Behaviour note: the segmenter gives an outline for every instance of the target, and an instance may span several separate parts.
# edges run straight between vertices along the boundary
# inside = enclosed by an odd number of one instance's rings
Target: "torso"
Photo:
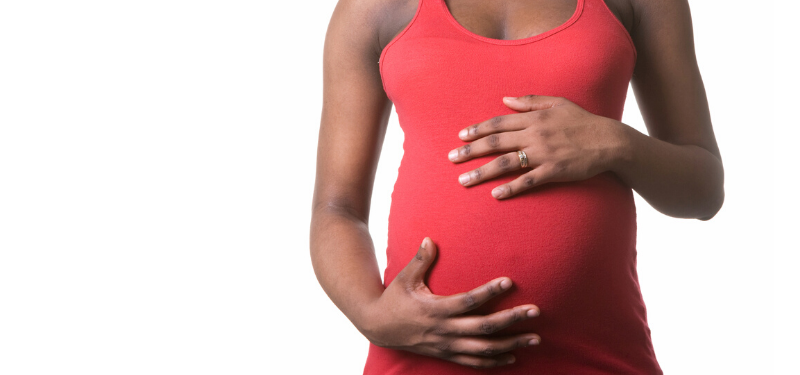
[[[403,156],[391,197],[384,283],[388,286],[416,252],[420,239],[428,236],[436,243],[438,254],[425,282],[434,294],[447,295],[467,291],[495,278],[507,275],[515,282],[511,290],[471,312],[481,315],[531,302],[538,306],[542,314],[534,320],[519,322],[496,335],[535,332],[543,338],[539,347],[512,351],[518,362],[491,372],[505,375],[572,373],[590,375],[629,374],[661,374],[652,346],[636,270],[636,210],[632,190],[610,170],[583,181],[553,182],[538,186],[503,201],[490,197],[491,189],[518,177],[528,169],[515,171],[467,188],[457,183],[457,176],[495,159],[498,154],[488,154],[455,165],[446,158],[447,152],[464,143],[456,136],[460,129],[496,116],[516,113],[502,103],[502,96],[543,95],[563,97],[597,115],[620,120],[637,53],[624,26],[603,0],[560,0],[551,6],[541,1],[480,10],[463,0],[450,4],[440,0],[422,0],[421,12],[415,11],[421,0],[413,0],[415,12],[394,37],[381,40],[380,73],[385,92],[394,105],[404,135]],[[483,373],[441,359],[371,345],[364,374],[476,374]],[[387,15],[387,20],[401,18]]]

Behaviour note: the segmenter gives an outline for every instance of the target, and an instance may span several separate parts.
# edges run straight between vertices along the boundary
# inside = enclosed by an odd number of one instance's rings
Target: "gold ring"
[[[527,167],[528,165],[528,161],[527,156],[524,151],[520,150],[518,152],[518,156],[520,160],[521,166],[521,168]]]

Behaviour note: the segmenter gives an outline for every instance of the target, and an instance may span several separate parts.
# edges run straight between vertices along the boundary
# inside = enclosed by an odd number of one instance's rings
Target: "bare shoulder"
[[[687,7],[688,10],[688,0],[623,0],[630,2],[632,7],[638,15],[643,15],[666,11],[677,11]]]
[[[375,0],[381,4],[379,5],[380,11],[380,23],[378,39],[381,51],[387,45],[411,22],[419,6],[420,0]]]
[[[613,13],[626,29],[631,35],[634,22],[634,13],[633,2],[636,0],[603,0],[606,4],[609,9]]]
[[[690,18],[689,7],[688,0],[604,0],[609,9],[614,13],[628,31],[631,36],[637,33],[643,33],[642,28],[653,27],[659,27],[663,24],[669,25],[670,24],[674,25],[678,22],[686,23]]]
[[[617,1],[625,1],[630,2],[633,15],[633,31],[640,29],[644,29],[658,27],[664,27],[668,25],[674,26],[678,28],[691,28],[691,19],[688,0],[614,0]]]
[[[376,62],[382,50],[412,19],[416,11],[419,0],[339,0],[332,15],[328,30],[328,35],[332,32],[339,36],[335,48],[346,47],[337,44],[346,43],[352,47],[356,47],[363,53],[370,53]]]
[[[673,57],[668,60],[659,62],[674,61],[676,57],[682,59],[682,63],[689,68],[694,68],[695,63],[692,19],[688,0],[621,0],[620,1],[631,1],[633,13],[632,38],[637,48],[642,54],[642,64],[660,63],[657,61],[662,58]]]

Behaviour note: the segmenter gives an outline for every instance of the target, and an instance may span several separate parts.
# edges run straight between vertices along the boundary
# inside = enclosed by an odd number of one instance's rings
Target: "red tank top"
[[[477,370],[445,360],[370,344],[364,375],[407,374],[663,374],[654,354],[636,269],[636,211],[632,189],[610,171],[582,181],[546,183],[504,200],[493,199],[490,190],[530,170],[525,168],[467,188],[458,183],[458,176],[500,156],[498,152],[457,164],[447,160],[448,151],[467,143],[457,137],[458,130],[499,115],[517,113],[502,103],[502,97],[532,94],[564,97],[595,114],[620,120],[637,55],[634,46],[626,30],[602,0],[578,0],[575,12],[565,23],[545,33],[518,40],[498,40],[471,33],[454,19],[443,0],[421,0],[412,21],[382,51],[379,62],[384,88],[395,108],[404,136],[404,153],[391,197],[385,282],[386,287],[412,258],[426,235],[438,245],[438,255],[426,281],[433,294],[446,295],[468,291],[498,277],[509,276],[514,282],[513,288],[470,313],[485,314],[531,302],[540,308],[540,316],[515,324],[493,335],[536,333],[543,339],[540,345],[512,350],[517,362],[488,370]]]

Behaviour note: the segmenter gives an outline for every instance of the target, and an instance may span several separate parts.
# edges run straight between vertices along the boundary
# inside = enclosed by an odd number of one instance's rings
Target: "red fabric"
[[[637,53],[629,35],[602,0],[579,0],[574,15],[564,24],[543,34],[519,40],[496,40],[474,34],[457,23],[442,0],[421,0],[413,20],[383,51],[379,60],[384,87],[394,104],[404,136],[404,154],[393,191],[389,222],[385,286],[412,259],[425,235],[438,245],[438,257],[426,281],[434,294],[447,295],[467,291],[497,277],[508,276],[514,281],[514,288],[472,312],[484,314],[532,302],[540,308],[542,315],[497,332],[495,336],[532,331],[543,337],[541,345],[513,350],[516,363],[482,371],[441,359],[370,345],[363,374],[662,374],[654,353],[636,269],[636,211],[632,190],[610,171],[582,181],[547,183],[505,200],[497,200],[490,195],[491,189],[528,171],[527,167],[471,187],[460,186],[457,176],[495,159],[500,153],[482,156],[460,164],[449,162],[447,152],[465,143],[456,136],[460,129],[499,115],[516,113],[502,103],[502,97],[534,94],[565,97],[595,114],[620,120]]]

